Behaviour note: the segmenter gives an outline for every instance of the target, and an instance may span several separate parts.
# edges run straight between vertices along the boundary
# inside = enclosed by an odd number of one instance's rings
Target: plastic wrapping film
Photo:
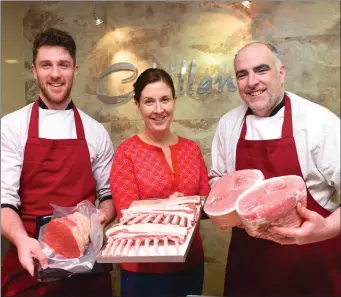
[[[50,247],[47,244],[44,240],[44,232],[48,223],[45,219],[44,225],[40,227],[38,239],[48,260],[48,268],[42,269],[39,262],[35,259],[35,277],[47,281],[62,277],[85,273],[93,273],[98,270],[102,271],[103,267],[97,267],[100,265],[95,265],[96,261],[96,256],[102,247],[103,243],[103,228],[98,219],[100,212],[91,202],[85,200],[73,207],[63,207],[51,204],[54,210],[53,214],[48,221],[52,221],[53,219],[65,217],[76,212],[79,212],[89,218],[91,223],[90,232],[90,240],[89,245],[84,252],[83,256],[76,258],[66,258],[57,253]]]

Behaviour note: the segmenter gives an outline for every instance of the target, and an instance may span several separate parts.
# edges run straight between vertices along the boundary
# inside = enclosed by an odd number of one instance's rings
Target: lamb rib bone
[[[161,209],[167,209],[171,206],[185,205],[196,204],[200,205],[201,201],[201,200],[200,196],[184,196],[182,197],[173,198],[157,199],[147,199],[139,200],[132,202],[129,208],[131,210],[139,210],[145,208],[143,209],[149,210],[151,206],[152,207],[158,207]]]
[[[192,227],[199,218],[201,201],[200,196],[186,196],[182,197],[163,199],[148,199],[136,201],[133,202],[128,209],[122,210],[122,217],[119,224],[122,225],[126,224],[147,223],[158,223],[162,222],[164,224],[179,224],[182,226]]]
[[[168,225],[148,223],[147,224],[125,225],[115,225],[107,230],[105,233],[108,239],[107,245],[101,253],[104,257],[128,255],[128,252],[131,246],[134,246],[136,256],[141,245],[149,246],[149,242],[153,242],[154,250],[150,252],[153,254],[158,253],[159,242],[164,242],[165,253],[167,253],[169,241],[173,241],[176,246],[178,254],[179,252],[179,244],[182,244],[185,240],[188,233],[188,228],[176,225]]]

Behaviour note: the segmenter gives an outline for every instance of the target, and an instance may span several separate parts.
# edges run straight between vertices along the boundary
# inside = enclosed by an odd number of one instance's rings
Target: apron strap
[[[289,138],[293,137],[293,131],[292,114],[291,101],[287,94],[285,94],[284,99],[285,106],[284,115],[284,119],[282,127],[282,138]]]
[[[284,98],[284,104],[285,102],[284,111],[284,118],[282,128],[282,138],[294,137],[293,136],[293,132],[292,115],[291,102],[289,97],[285,93]],[[247,130],[246,118],[247,116],[252,114],[252,109],[248,108],[243,120],[243,124],[240,136],[241,139],[245,139]]]
[[[247,130],[246,119],[247,116],[252,114],[252,110],[249,108],[248,107],[247,111],[244,116],[242,130],[240,136],[241,139],[245,139]]]
[[[29,125],[28,134],[28,138],[39,138],[39,99],[37,99],[34,103],[32,108]]]
[[[28,138],[39,138],[39,99],[37,99],[34,103],[33,105],[31,114],[30,119],[28,131]],[[77,139],[85,140],[85,134],[84,129],[80,115],[74,103],[73,106],[74,116],[75,122],[77,137]]]
[[[74,103],[73,106],[74,116],[75,122],[77,137],[77,139],[85,140],[85,134],[84,129],[80,115],[77,108],[76,107]]]

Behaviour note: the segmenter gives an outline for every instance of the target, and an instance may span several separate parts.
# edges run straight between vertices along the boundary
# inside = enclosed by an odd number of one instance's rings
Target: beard
[[[71,83],[64,92],[64,94],[60,97],[59,95],[58,98],[57,98],[51,94],[43,84],[39,81],[39,86],[40,90],[44,97],[47,101],[53,104],[61,104],[66,102],[70,97],[71,92],[73,84],[71,81]]]

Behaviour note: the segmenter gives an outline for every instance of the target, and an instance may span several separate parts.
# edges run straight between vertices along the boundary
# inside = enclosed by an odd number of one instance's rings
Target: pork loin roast
[[[291,227],[299,227],[302,221],[296,210],[297,203],[301,202],[304,207],[307,203],[307,193],[304,181],[300,176],[292,175],[284,176],[271,178],[248,189],[240,195],[236,202],[236,210],[245,228],[249,235],[266,239],[280,239],[281,235],[271,234],[267,232],[268,227],[272,226]]]
[[[235,203],[238,197],[248,188],[263,181],[264,177],[261,171],[248,169],[246,170],[241,170],[232,172],[225,175],[215,183],[206,200],[203,210],[210,218],[215,225],[222,229],[227,229],[228,227],[232,227],[240,225],[241,221],[235,209]]]

